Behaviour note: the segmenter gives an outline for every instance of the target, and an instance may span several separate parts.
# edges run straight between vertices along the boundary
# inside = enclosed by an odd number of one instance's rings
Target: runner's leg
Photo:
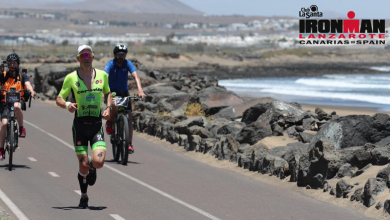
[[[88,181],[88,184],[91,186],[95,184],[97,178],[97,174],[96,169],[99,169],[103,167],[105,157],[106,153],[106,145],[104,139],[104,134],[103,130],[102,123],[101,123],[94,125],[89,129],[92,133],[93,135],[91,139],[90,138],[90,142],[92,149],[92,158],[89,164],[89,173],[87,177]]]
[[[87,192],[88,185],[87,182],[87,176],[89,172],[88,157],[88,155],[87,154],[83,154],[81,155],[77,155],[79,163],[79,170],[78,177],[81,193],[81,197],[88,197]]]
[[[90,142],[92,147],[92,165],[94,168],[99,169],[103,167],[106,153],[106,144],[104,140],[104,134],[102,126],[102,124],[97,124],[97,126],[100,126],[100,129],[97,129],[95,134]]]
[[[81,197],[88,197],[87,192],[88,185],[87,180],[87,176],[89,172],[88,157],[88,141],[83,131],[86,130],[83,126],[84,125],[77,123],[79,122],[74,121],[72,128],[73,140],[75,148],[75,151],[79,162],[79,166],[78,179],[80,187],[81,193]],[[84,208],[88,206],[87,205],[82,207]],[[80,205],[82,205],[81,202],[80,200]]]

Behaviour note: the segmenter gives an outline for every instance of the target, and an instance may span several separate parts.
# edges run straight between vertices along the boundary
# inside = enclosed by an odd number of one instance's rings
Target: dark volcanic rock
[[[344,162],[341,155],[336,151],[334,146],[332,142],[328,140],[321,140],[316,142],[314,146],[309,148],[310,149],[307,154],[303,154],[302,158],[300,160],[298,176],[298,186],[304,186],[309,185],[313,188],[321,188],[323,183],[318,185],[317,179],[313,179],[317,174],[321,174],[324,180],[334,177],[341,166]]]
[[[363,204],[368,207],[369,207],[375,204],[376,202],[376,196],[381,194],[385,192],[384,191],[386,186],[386,182],[379,178],[370,178],[366,183],[364,187],[363,198]]]
[[[207,124],[205,128],[210,131],[213,135],[213,136],[217,136],[218,132],[218,130],[222,127],[231,123],[232,122],[224,118],[218,118],[214,120],[213,120],[208,123]],[[226,134],[228,134],[227,132]]]
[[[190,135],[188,140],[189,144],[185,146],[185,149],[188,151],[195,151],[193,150],[199,151],[201,142],[201,137],[198,135]]]
[[[212,86],[214,87],[209,87],[200,91],[195,94],[195,98],[196,97],[199,99],[200,103],[207,105],[209,107],[234,106],[240,104],[242,104],[244,101],[233,92],[220,87]]]
[[[241,130],[239,134],[237,134],[237,141],[241,143],[247,143],[252,144],[252,145],[256,143],[260,140],[266,137],[272,136],[272,131],[270,126],[268,123],[260,122],[255,122],[249,125],[248,125]]]
[[[241,122],[239,122],[235,121],[228,124],[226,124],[217,129],[217,134],[220,135],[232,134],[235,138],[245,126],[245,123]]]
[[[347,163],[345,164],[343,164],[340,168],[336,174],[334,178],[339,178],[339,179],[344,177],[347,176],[352,177],[354,173],[354,168],[350,165],[352,164]]]
[[[237,155],[240,145],[231,134],[226,136],[219,137],[221,138],[218,140],[210,151],[210,154],[221,160],[223,159],[231,161],[236,161],[237,159]]]
[[[149,102],[138,101],[134,106],[134,109],[138,111],[144,111],[145,109],[150,111],[156,113],[158,109],[158,106],[155,104],[153,104]]]
[[[390,200],[386,200],[384,203],[384,213],[386,213],[390,214]]]
[[[202,127],[195,125],[187,129],[187,135],[198,135],[202,138],[209,138],[213,136],[210,132],[203,127]]]
[[[293,105],[279,101],[274,101],[270,102],[265,102],[259,103],[253,106],[246,110],[243,115],[242,122],[249,124],[255,121],[262,121],[271,124],[278,121],[282,117],[284,117],[290,114],[291,118],[294,118],[295,122],[295,117],[304,113],[304,111],[300,109]]]
[[[364,188],[362,187],[357,189],[356,189],[352,196],[350,197],[350,201],[364,202],[363,201],[363,192]]]
[[[276,175],[276,176],[284,178],[285,177],[287,172],[288,172],[288,164],[286,161],[279,157],[271,155],[272,154],[267,154],[264,158],[260,172],[264,174],[268,173],[272,175]]]
[[[207,153],[215,144],[218,140],[219,139],[213,138],[203,138],[201,141],[199,152]]]
[[[352,177],[355,177],[360,175],[365,172],[368,168],[372,167],[372,164],[371,163],[367,165],[361,169],[357,171],[356,170],[356,174],[355,172]]]
[[[237,105],[228,107],[223,109],[216,114],[215,113],[215,117],[220,118],[225,118],[229,120],[233,120],[242,117],[245,110],[257,104],[262,103],[268,103],[276,100],[267,97],[265,98],[261,98],[253,99]]]
[[[372,149],[373,151],[376,147],[377,146],[368,143],[363,147],[354,151],[355,163],[357,167],[363,167],[370,163],[372,163],[376,164],[376,161],[372,154]]]
[[[315,112],[318,116],[318,119],[321,120],[325,119],[327,117],[327,113],[320,108],[317,107],[315,110]]]
[[[390,185],[390,163],[388,166],[383,169],[379,171],[376,177],[379,178],[383,179],[389,187]]]
[[[336,197],[338,198],[343,197],[350,192],[351,192],[351,191],[354,186],[347,183],[346,181],[342,179],[343,180],[338,181],[336,185]]]
[[[258,167],[256,165],[256,155],[258,158],[260,154],[267,155],[268,151],[268,147],[261,143],[257,144],[248,148],[244,149],[242,153],[239,153],[238,158],[238,165],[239,167],[243,167],[244,169],[248,169],[251,171],[257,171],[258,169]]]
[[[374,207],[378,210],[381,209],[383,207],[383,203],[382,202],[378,202],[376,206]]]
[[[371,153],[373,159],[373,163],[377,165],[384,165],[388,163],[389,163],[390,153],[390,145],[383,147],[378,147],[372,150]]]
[[[178,131],[179,134],[187,134],[187,129],[192,126],[197,125],[203,127],[205,127],[208,123],[207,119],[205,117],[201,116],[197,116],[197,117],[190,118],[186,120],[179,122],[175,124],[175,130]]]
[[[299,140],[304,143],[310,143],[311,139],[315,136],[312,134],[310,134],[305,132],[301,132],[300,134],[299,132],[298,139]]]
[[[386,137],[390,136],[390,117],[386,114],[377,114],[372,117],[365,115],[351,115],[337,119],[323,125],[317,135],[312,139],[311,146],[319,140],[322,139],[327,139],[333,142],[336,149],[340,149],[349,147],[354,146],[361,146],[367,143],[375,143],[385,138]]]

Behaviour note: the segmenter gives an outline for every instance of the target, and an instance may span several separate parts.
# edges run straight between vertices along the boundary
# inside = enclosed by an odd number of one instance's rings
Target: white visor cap
[[[87,45],[81,45],[80,47],[79,45],[78,52],[79,55],[81,51],[85,49],[89,49],[93,54],[93,51],[91,47]]]

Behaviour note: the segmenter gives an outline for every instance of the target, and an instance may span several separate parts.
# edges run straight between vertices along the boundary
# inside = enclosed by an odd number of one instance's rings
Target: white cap
[[[80,47],[79,45],[78,52],[79,55],[81,51],[85,49],[89,49],[93,54],[93,51],[91,47],[87,45],[81,45]]]

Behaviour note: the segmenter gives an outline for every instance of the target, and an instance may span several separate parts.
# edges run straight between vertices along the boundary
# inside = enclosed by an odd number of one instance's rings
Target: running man
[[[56,103],[59,107],[64,108],[71,113],[75,113],[72,129],[73,135],[73,139],[76,153],[79,163],[78,179],[81,191],[81,197],[79,207],[84,208],[88,208],[88,198],[87,191],[88,185],[93,186],[96,181],[96,170],[103,167],[106,151],[106,145],[104,139],[104,134],[102,126],[102,118],[109,119],[111,108],[111,102],[112,98],[108,83],[108,76],[104,71],[93,68],[92,63],[94,59],[94,54],[92,48],[87,45],[83,45],[78,48],[77,60],[80,64],[80,69],[68,74],[63,82],[63,86],[57,98]],[[108,106],[101,115],[102,98],[104,94],[108,94]],[[92,159],[88,161],[88,141],[92,149]],[[74,99],[71,103],[65,101],[71,91]]]

